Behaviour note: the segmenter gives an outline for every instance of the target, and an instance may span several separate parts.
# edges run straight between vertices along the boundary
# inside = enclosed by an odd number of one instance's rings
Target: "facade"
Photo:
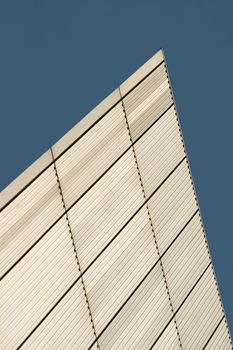
[[[232,344],[211,260],[173,97],[163,51],[161,50],[128,79],[1,193],[0,264],[0,343],[2,349],[193,349],[232,349]]]

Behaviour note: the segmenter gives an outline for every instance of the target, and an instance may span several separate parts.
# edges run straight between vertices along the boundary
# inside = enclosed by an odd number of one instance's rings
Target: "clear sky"
[[[233,334],[233,226],[232,222],[233,212],[233,115],[232,111],[233,51],[233,0],[227,0],[77,0],[0,0],[0,7],[0,155],[1,162],[0,181],[0,191],[54,143],[89,111],[148,59],[162,46],[165,50],[177,105],[205,226],[230,328]]]

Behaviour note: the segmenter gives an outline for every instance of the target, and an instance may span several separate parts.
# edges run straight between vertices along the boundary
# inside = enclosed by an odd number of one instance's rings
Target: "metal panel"
[[[180,137],[179,129],[177,123],[174,109],[172,108],[145,134],[135,145],[135,150],[144,188],[147,198],[164,179],[168,174],[185,155]]]
[[[127,349],[131,348],[136,349],[149,348],[153,341],[159,334],[167,322],[172,316],[162,272],[159,264],[157,264],[135,291],[121,309],[99,338],[100,348],[106,349]]]
[[[111,169],[69,212],[69,218],[79,258],[82,271],[88,266],[121,228],[126,222],[144,202],[142,191],[132,149],[130,149]]]
[[[12,202],[0,213],[1,228],[0,235],[0,277],[8,270],[35,242],[55,221],[64,211],[57,183],[57,180],[54,169],[52,165],[38,178],[28,187]]]
[[[180,350],[180,343],[178,339],[177,331],[175,325],[174,320],[170,322],[170,323],[164,332],[155,344],[154,343],[152,348],[155,350]]]
[[[67,224],[66,219],[62,218],[51,230],[44,240],[41,240],[35,247],[1,282],[0,312],[1,316],[1,344],[4,349],[14,348],[20,344],[51,308],[77,277],[79,273]]]
[[[184,161],[171,175],[159,189],[151,198],[148,202],[148,205],[151,216],[160,254],[162,254],[180,231],[185,225],[190,218],[197,209],[197,205],[194,197],[186,162]]]
[[[56,161],[56,165],[62,189],[63,194],[67,208],[75,202],[107,169],[130,145],[130,141],[126,125],[126,123],[121,103],[118,103],[116,107],[114,108],[77,142]]]
[[[218,321],[223,315],[216,286],[211,267],[209,268],[198,283],[180,309],[176,315],[176,319],[182,343],[185,349],[202,349],[209,337],[212,333]]]
[[[83,292],[83,288],[80,281],[70,290],[70,291],[52,313],[48,317],[29,339],[25,344],[24,349],[55,349],[88,349],[89,345],[95,340],[90,318]],[[96,347],[92,348],[96,350]]]
[[[205,348],[207,350],[217,349],[220,350],[232,350],[233,347],[232,346],[231,342],[227,328],[226,324],[224,318],[213,335],[209,341]]]
[[[125,106],[127,107],[127,115],[129,115],[143,103],[146,101],[148,97],[152,96],[153,92],[159,88],[163,83],[167,81],[167,76],[164,63],[163,63],[152,73],[149,76],[149,77],[142,82],[127,95],[124,99]]]
[[[123,101],[133,141],[134,141],[162,114],[163,114],[168,107],[173,103],[166,72],[164,63],[162,64],[152,73],[128,95],[123,99]]]
[[[95,326],[97,331],[100,332],[116,312],[152,266],[158,258],[156,248],[146,207],[144,206],[119,235],[103,253],[84,275],[84,280]]]
[[[174,309],[177,309],[187,294],[210,261],[204,237],[199,215],[197,214],[189,223],[161,260],[162,261]]]

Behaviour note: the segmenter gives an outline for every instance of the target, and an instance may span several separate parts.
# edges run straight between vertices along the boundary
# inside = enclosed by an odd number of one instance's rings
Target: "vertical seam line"
[[[74,239],[68,214],[64,198],[58,173],[54,156],[52,149],[51,147],[50,149],[53,160],[54,170],[56,175],[57,181],[58,186],[63,206],[65,213],[66,220],[70,236],[74,251],[75,257],[80,275],[80,278],[85,298],[86,303],[87,305],[88,311],[90,318],[93,331],[96,342],[97,348],[100,349],[96,329],[94,323],[93,316],[91,311],[90,304],[88,299],[87,292],[85,285],[81,268],[77,252],[77,250]]]
[[[158,244],[157,242],[154,228],[151,215],[149,209],[148,202],[146,196],[145,191],[139,166],[136,155],[135,147],[133,142],[131,133],[125,107],[124,104],[120,88],[119,86],[119,92],[122,99],[121,99],[123,111],[130,140],[132,147],[135,162],[137,169],[138,174],[141,187],[143,196],[146,202],[146,207],[153,236],[156,248],[157,253],[159,258],[159,261],[163,276],[167,293],[171,309],[176,330],[181,350],[182,349],[183,350],[183,346],[182,345],[179,331],[172,302],[170,294],[166,277],[163,265],[161,256],[159,250]]]
[[[163,53],[164,60],[166,75],[167,73],[167,78],[171,95],[174,105],[175,113],[181,139],[184,151],[186,157],[186,161],[188,169],[194,195],[196,204],[199,211],[198,214],[199,216],[203,234],[207,250],[210,262],[211,262],[211,268],[213,275],[218,295],[219,300],[224,317],[224,320],[227,330],[230,343],[233,350],[233,345],[229,328],[221,296],[216,275],[212,261],[212,259],[208,242],[202,217],[199,203],[194,183],[190,165],[183,135],[181,127],[180,122],[179,116],[175,100],[170,77],[166,60],[164,52]]]

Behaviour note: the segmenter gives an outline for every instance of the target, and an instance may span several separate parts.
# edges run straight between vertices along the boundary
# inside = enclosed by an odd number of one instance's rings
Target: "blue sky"
[[[68,0],[23,0],[19,1],[1,0],[0,5],[0,119],[0,150],[1,154],[0,191],[7,185],[65,133],[99,102],[156,52],[160,47],[164,48],[167,59],[175,96],[190,162],[211,251],[231,332],[233,332],[233,258],[232,254],[233,234],[232,224],[233,172],[233,125],[232,102],[233,60],[233,26],[232,22],[233,4],[232,0],[117,0],[80,1]]]

